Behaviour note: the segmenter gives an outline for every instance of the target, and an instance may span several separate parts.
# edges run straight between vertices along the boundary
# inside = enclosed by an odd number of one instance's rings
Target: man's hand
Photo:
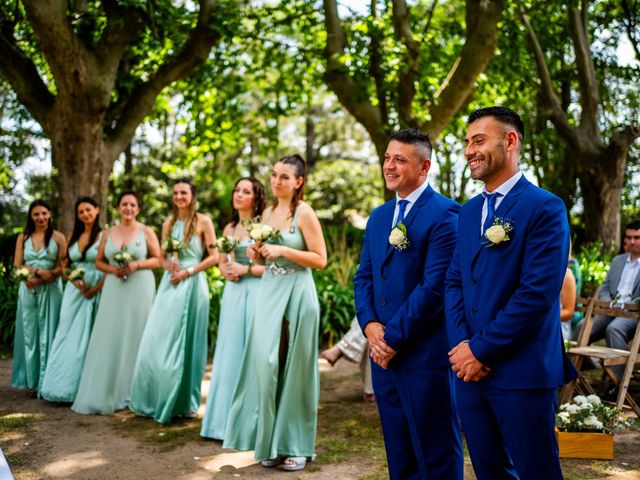
[[[464,341],[460,343],[449,352],[449,360],[452,365],[452,370],[457,373],[457,377],[462,379],[466,382],[473,381],[478,381],[485,377],[490,372],[490,368],[482,364],[481,362],[477,360],[470,348],[468,342]]]
[[[383,368],[386,369],[390,360],[397,353],[394,349],[387,345],[384,339],[384,332],[385,330],[384,325],[378,322],[369,322],[366,326],[364,332],[367,337],[369,343],[371,359]]]

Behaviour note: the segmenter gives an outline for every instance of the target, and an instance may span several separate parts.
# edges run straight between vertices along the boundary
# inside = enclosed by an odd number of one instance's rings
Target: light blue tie
[[[399,210],[398,215],[397,222],[396,220],[396,225],[399,223],[404,223],[405,215],[405,211],[407,206],[409,202],[408,200],[399,200],[398,203]]]
[[[485,193],[485,197],[487,201],[487,216],[483,225],[483,232],[484,232],[493,225],[495,216],[495,204],[497,199],[500,194],[498,193]]]

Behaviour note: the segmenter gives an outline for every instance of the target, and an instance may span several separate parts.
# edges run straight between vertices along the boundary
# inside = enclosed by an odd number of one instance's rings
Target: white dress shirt
[[[619,295],[619,302],[624,303],[629,303],[634,299],[631,297],[633,290],[634,284],[640,270],[640,258],[636,258],[633,262],[629,254],[625,261],[625,265],[621,276],[616,297]]]
[[[409,212],[413,205],[426,189],[429,186],[428,181],[425,180],[421,185],[403,199],[397,192],[396,194],[396,202],[392,224],[392,228],[395,225],[399,214],[399,201],[404,200],[409,201],[405,208],[404,214],[404,218],[407,217]]]
[[[509,179],[503,183],[492,192],[488,192],[485,187],[482,192],[484,199],[480,228],[481,228],[480,235],[484,235],[484,229],[483,227],[488,214],[487,197],[488,194],[498,194],[497,199],[496,197],[494,212],[497,210],[502,201],[515,185],[522,177],[523,174],[520,170]]]

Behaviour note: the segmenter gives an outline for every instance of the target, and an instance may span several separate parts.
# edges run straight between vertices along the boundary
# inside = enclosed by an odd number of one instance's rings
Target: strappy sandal
[[[298,456],[300,457],[287,457],[284,461],[282,468],[287,471],[297,471],[302,470],[306,467],[307,460],[314,461],[317,456],[314,455],[310,457]]]
[[[263,467],[269,468],[273,468],[277,466],[282,464],[285,460],[285,457],[279,455],[279,456],[276,457],[271,459],[264,460],[260,462]]]

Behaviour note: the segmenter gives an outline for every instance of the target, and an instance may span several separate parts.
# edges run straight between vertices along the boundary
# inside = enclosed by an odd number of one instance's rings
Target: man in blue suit
[[[491,107],[473,112],[469,118],[465,152],[472,178],[485,183],[484,192],[466,203],[461,210],[456,248],[446,278],[446,310],[451,349],[449,353],[452,367],[458,378],[455,382],[457,406],[475,472],[479,480],[514,479],[549,480],[562,479],[554,427],[557,388],[576,376],[564,350],[561,332],[559,297],[568,259],[569,233],[565,206],[559,198],[531,184],[518,169],[518,159],[524,135],[524,125],[516,113],[504,107]]]
[[[459,205],[435,192],[426,181],[432,148],[428,136],[418,130],[410,129],[393,133],[385,154],[383,170],[386,185],[397,197],[373,211],[366,227],[360,265],[354,279],[355,298],[358,320],[368,340],[371,351],[373,387],[381,419],[390,477],[394,479],[461,480],[463,459],[458,421],[450,387],[454,377],[448,369],[446,326],[444,312],[444,279],[455,244]]]

